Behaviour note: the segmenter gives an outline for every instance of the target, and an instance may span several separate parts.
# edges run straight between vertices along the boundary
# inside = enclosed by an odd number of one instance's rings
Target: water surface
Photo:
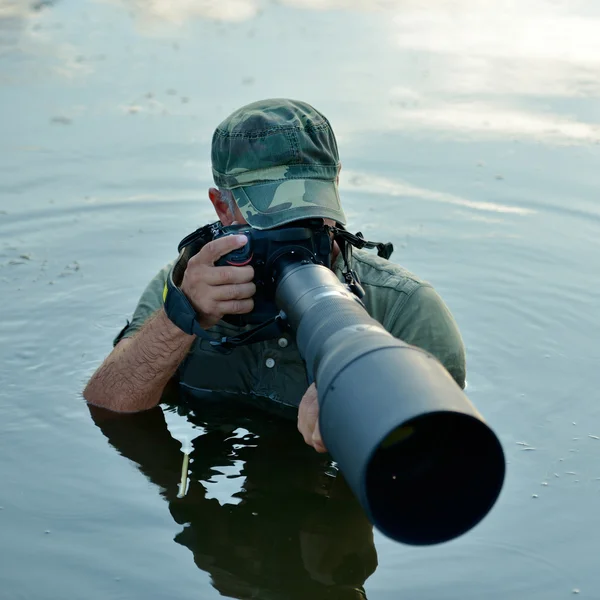
[[[0,1],[0,455],[0,598],[290,598],[351,597],[440,599],[597,597],[599,592],[600,410],[597,400],[600,326],[600,162],[600,9],[595,2],[457,0],[453,2],[330,0],[209,0]],[[177,243],[192,228],[211,220],[209,146],[213,129],[229,112],[250,101],[273,96],[301,97],[328,115],[338,136],[343,167],[341,189],[350,229],[396,245],[394,259],[438,288],[459,323],[468,351],[468,394],[500,436],[509,461],[506,484],[497,506],[479,526],[458,540],[428,549],[395,544],[372,530],[327,465],[305,448],[292,427],[255,414],[207,414],[167,405],[127,424],[91,414],[79,394],[130,314],[147,281],[174,255]],[[175,498],[183,447],[194,448],[189,496]]]

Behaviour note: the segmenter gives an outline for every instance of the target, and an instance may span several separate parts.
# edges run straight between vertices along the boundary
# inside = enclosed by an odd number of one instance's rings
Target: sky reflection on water
[[[467,346],[469,395],[503,440],[509,461],[506,486],[495,509],[476,530],[448,545],[420,550],[394,544],[374,532],[379,565],[364,585],[370,600],[405,597],[424,599],[527,598],[549,600],[570,597],[574,589],[591,598],[600,586],[597,570],[600,410],[597,405],[600,267],[600,102],[600,5],[593,1],[501,1],[218,0],[58,0],[51,2],[0,0],[0,289],[4,313],[0,325],[0,530],[0,578],[11,597],[66,598],[87,590],[88,598],[160,596],[166,589],[172,598],[219,597],[206,569],[197,568],[188,547],[177,542],[186,526],[174,520],[160,489],[104,440],[79,397],[82,386],[107,352],[149,278],[173,256],[180,238],[213,216],[205,196],[210,181],[209,146],[213,129],[232,109],[265,96],[299,97],[313,103],[329,117],[337,133],[343,165],[341,191],[351,230],[395,244],[394,259],[437,286],[458,320]],[[205,478],[209,498],[236,507],[249,463],[231,453]],[[170,434],[183,444],[204,433],[175,411],[164,412]]]

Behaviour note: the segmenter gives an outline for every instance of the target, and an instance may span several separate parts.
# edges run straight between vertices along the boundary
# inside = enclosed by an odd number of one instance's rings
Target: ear
[[[208,192],[209,198],[221,223],[225,226],[231,225],[235,217],[231,214],[228,203],[221,198],[221,192],[217,188],[211,187]]]

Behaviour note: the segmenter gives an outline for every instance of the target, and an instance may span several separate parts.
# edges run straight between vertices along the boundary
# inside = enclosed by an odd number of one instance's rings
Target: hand
[[[298,420],[298,429],[303,436],[306,443],[314,448],[318,453],[325,453],[327,450],[323,443],[320,432],[318,416],[319,412],[318,397],[315,382],[309,386],[299,405]]]
[[[195,255],[188,262],[181,286],[182,291],[190,301],[197,313],[200,325],[205,329],[212,327],[225,315],[242,314],[251,312],[254,306],[254,302],[252,298],[256,291],[256,286],[253,282],[254,270],[252,266],[215,266],[215,262],[222,256],[243,246],[248,241],[245,235],[229,235],[212,241],[207,244]]]

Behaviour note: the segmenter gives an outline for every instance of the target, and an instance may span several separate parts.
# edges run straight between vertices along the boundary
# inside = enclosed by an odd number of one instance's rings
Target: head
[[[345,224],[345,216],[341,207],[338,190],[338,178],[340,166],[336,140],[329,121],[319,112],[307,103],[285,99],[268,99],[242,107],[225,119],[214,132],[212,144],[212,167],[216,188],[210,188],[209,197],[221,222],[226,226],[233,223],[248,224],[258,229],[269,229],[302,219],[319,217],[329,224]]]

